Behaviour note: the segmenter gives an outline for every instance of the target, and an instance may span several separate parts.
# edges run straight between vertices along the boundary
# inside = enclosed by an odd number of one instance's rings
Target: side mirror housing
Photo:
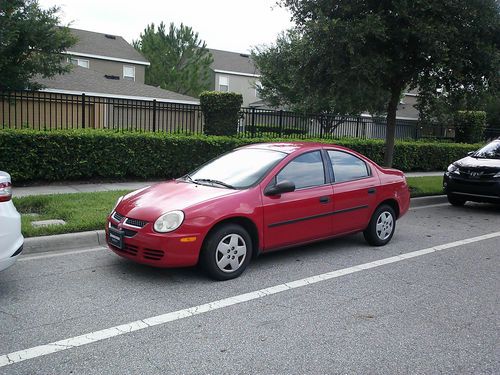
[[[289,192],[293,192],[295,189],[295,185],[292,181],[284,180],[274,185],[270,186],[267,187],[264,192],[264,195],[269,196],[273,196],[278,195]]]

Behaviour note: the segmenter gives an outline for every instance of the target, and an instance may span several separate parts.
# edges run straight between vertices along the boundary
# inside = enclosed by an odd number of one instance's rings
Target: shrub
[[[224,92],[217,92],[202,92],[200,95],[200,103],[204,116],[204,132],[208,135],[235,135],[237,132],[239,117],[239,113],[243,100],[241,94]]]
[[[195,136],[176,135],[159,133],[120,132],[91,129],[66,131],[0,130],[0,170],[9,172],[16,184],[33,181],[52,181],[102,179],[165,179],[179,177],[218,155],[245,144],[280,140],[275,138],[243,138],[199,135]],[[413,142],[397,142],[395,148],[394,167],[407,171],[444,170],[453,161],[465,156],[468,151],[477,149],[479,145]],[[324,140],[314,141],[333,143],[350,148],[363,154],[378,163],[383,161],[384,142],[380,140],[364,140],[356,139]],[[290,143],[290,138],[281,140]]]
[[[475,143],[479,142],[483,139],[483,135],[486,127],[486,113],[483,111],[458,111],[454,117],[455,127],[455,141],[463,143]]]
[[[256,125],[254,130],[258,133],[270,133],[286,135],[303,135],[307,134],[307,130],[295,127],[284,127],[280,129],[280,127],[279,126],[269,125]]]

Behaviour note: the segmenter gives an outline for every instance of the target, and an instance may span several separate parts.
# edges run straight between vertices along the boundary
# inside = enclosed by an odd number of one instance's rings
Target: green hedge
[[[11,174],[15,183],[21,183],[33,181],[54,181],[100,179],[165,179],[181,176],[210,159],[233,148],[251,143],[277,140],[210,136],[188,136],[154,133],[117,132],[100,130],[54,131],[11,130],[0,130],[0,169]],[[479,148],[479,145],[452,144],[448,143],[401,142],[396,144],[394,163],[394,167],[407,171],[444,170],[449,163],[465,156],[467,152]],[[334,141],[322,140],[351,148],[369,157],[380,164],[383,159],[384,141],[374,140],[343,139]],[[291,139],[282,139],[287,143]]]
[[[204,130],[207,135],[235,135],[237,131],[240,110],[243,100],[241,94],[230,92],[205,91],[200,94],[200,105],[204,115],[205,126]]]

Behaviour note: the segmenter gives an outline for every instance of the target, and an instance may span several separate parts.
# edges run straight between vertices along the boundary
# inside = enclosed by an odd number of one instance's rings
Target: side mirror
[[[264,195],[269,196],[279,195],[285,193],[289,192],[293,192],[295,189],[295,185],[292,181],[284,180],[272,186],[268,186],[264,191]]]

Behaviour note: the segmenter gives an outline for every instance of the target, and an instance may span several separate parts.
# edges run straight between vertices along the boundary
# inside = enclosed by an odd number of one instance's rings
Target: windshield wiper
[[[196,185],[196,183],[191,177],[189,174],[187,174],[183,176],[178,179],[181,179],[185,181],[192,182],[190,183],[195,183]]]
[[[226,187],[226,188],[235,189],[235,187],[233,186],[218,180],[208,179],[197,179],[192,182],[206,182],[210,183],[215,184]]]

